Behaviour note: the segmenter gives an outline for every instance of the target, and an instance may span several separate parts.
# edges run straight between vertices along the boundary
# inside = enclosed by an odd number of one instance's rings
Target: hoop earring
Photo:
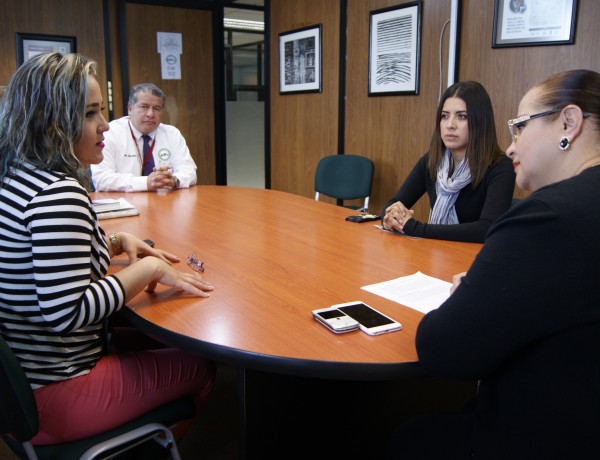
[[[559,149],[563,150],[563,151],[568,149],[570,146],[570,141],[569,137],[565,136],[561,138],[559,142]]]

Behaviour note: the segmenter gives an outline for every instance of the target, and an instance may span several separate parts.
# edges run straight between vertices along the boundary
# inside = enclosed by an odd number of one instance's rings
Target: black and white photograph
[[[369,66],[369,96],[386,95],[417,95],[419,90],[420,30],[420,2],[414,2],[370,12],[370,43]]]
[[[546,0],[542,2],[533,0],[495,0],[494,17],[494,25],[492,43],[492,48],[527,46],[558,45],[573,44],[574,40],[577,5],[577,0]]]
[[[321,24],[280,34],[279,39],[280,79],[280,93],[321,92]]]

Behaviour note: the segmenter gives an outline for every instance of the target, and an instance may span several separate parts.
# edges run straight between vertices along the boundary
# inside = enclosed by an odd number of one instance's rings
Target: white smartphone
[[[312,313],[314,318],[333,332],[338,333],[350,332],[359,328],[359,323],[352,318],[336,308],[327,307],[329,308],[316,309]]]
[[[333,305],[332,308],[336,308],[344,313],[358,322],[361,330],[370,335],[377,335],[402,329],[402,325],[398,322],[376,310],[368,305],[360,301],[356,301],[337,305]]]

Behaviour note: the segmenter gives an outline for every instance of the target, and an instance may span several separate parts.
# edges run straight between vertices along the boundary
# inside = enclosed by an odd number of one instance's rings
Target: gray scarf
[[[429,221],[430,224],[457,224],[459,223],[455,208],[455,202],[460,191],[471,182],[471,175],[470,170],[466,156],[456,167],[451,177],[449,174],[450,168],[454,161],[450,150],[446,149],[438,166],[437,171],[436,190],[437,198],[432,210]]]

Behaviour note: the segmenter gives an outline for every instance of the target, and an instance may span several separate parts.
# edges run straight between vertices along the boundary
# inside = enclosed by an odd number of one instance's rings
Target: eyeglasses
[[[187,263],[190,267],[193,270],[197,272],[199,271],[204,272],[204,265],[203,267],[204,262],[200,261],[195,253],[191,253],[187,258]]]
[[[514,143],[516,143],[518,139],[520,132],[525,126],[527,121],[534,119],[550,115],[559,111],[559,109],[553,109],[551,110],[532,115],[524,115],[518,118],[512,119],[507,122],[509,131]]]

